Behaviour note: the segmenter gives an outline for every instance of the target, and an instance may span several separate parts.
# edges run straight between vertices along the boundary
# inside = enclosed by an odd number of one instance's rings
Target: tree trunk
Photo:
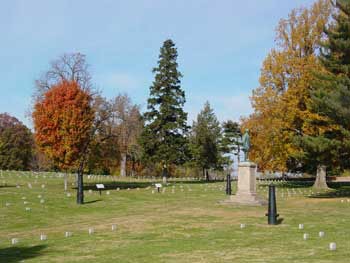
[[[240,162],[240,147],[238,147],[237,161],[239,164]]]
[[[209,173],[207,169],[205,172],[206,172],[206,181],[210,181]]]
[[[202,174],[204,180],[206,178],[205,169],[206,168],[202,168]]]
[[[68,189],[68,183],[67,172],[65,172],[64,177],[64,191],[67,191]]]
[[[313,187],[319,189],[328,189],[328,186],[326,180],[326,166],[320,165],[318,165],[317,170],[316,179],[314,184]]]
[[[126,160],[127,158],[126,153],[122,153],[121,155],[120,168],[120,175],[123,177],[127,176],[126,175]]]
[[[83,172],[80,168],[78,171],[77,180],[77,204],[82,204],[84,203],[84,199],[83,184]]]
[[[167,182],[168,173],[167,166],[164,166],[162,173],[163,181],[164,184],[168,183]]]

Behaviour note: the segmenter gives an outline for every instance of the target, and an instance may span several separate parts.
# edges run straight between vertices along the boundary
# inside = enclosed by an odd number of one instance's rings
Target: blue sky
[[[292,8],[311,5],[312,0],[252,0],[248,1],[228,0],[108,0],[1,0],[0,15],[0,95],[0,112],[8,112],[31,127],[31,121],[25,116],[31,104],[34,82],[49,66],[49,62],[64,53],[79,52],[85,54],[90,65],[94,83],[107,98],[125,92],[144,109],[153,77],[151,70],[156,65],[160,47],[165,39],[172,38],[177,45],[179,56],[179,69],[183,73],[182,86],[186,92],[187,102],[185,108],[188,112],[190,121],[195,118],[206,100],[210,102],[220,120],[231,119],[238,120],[240,116],[247,116],[251,111],[249,99],[252,89],[258,86],[259,71],[264,57],[274,45],[275,29],[279,20],[286,17]]]

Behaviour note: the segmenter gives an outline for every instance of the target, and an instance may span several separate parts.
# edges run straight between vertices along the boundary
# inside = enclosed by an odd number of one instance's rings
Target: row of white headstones
[[[330,244],[329,242],[329,250],[334,251],[335,251],[337,247],[335,242],[331,242]],[[11,240],[11,244],[13,245],[17,245],[19,242],[20,241],[19,238],[12,238]],[[40,234],[39,239],[41,241],[46,241],[47,239],[47,235],[45,234]],[[64,234],[65,237],[68,238],[72,236],[73,234],[73,232],[66,231]],[[89,235],[93,235],[95,232],[94,228],[90,227],[89,229],[88,227],[88,233]],[[303,239],[306,240],[308,240],[310,236],[309,235],[308,233],[304,233],[303,235]],[[116,224],[112,224],[111,226],[111,230],[114,231],[118,230],[117,229],[117,225]],[[321,238],[325,237],[325,232],[321,231],[317,235]],[[303,230],[304,228],[304,224],[299,224],[298,228],[300,229],[298,230]],[[246,224],[240,224],[240,228],[242,229],[246,228]]]
[[[18,244],[20,240],[19,238],[12,238],[11,240],[11,244],[14,245]],[[41,241],[46,241],[47,239],[47,235],[45,234],[40,234],[39,239]],[[89,235],[93,235],[95,233],[95,229],[93,227],[89,227],[91,228],[88,228],[88,233]],[[64,234],[65,237],[67,238],[73,236],[73,232],[67,231]],[[116,224],[112,224],[111,226],[111,230],[114,231],[118,230],[117,229],[117,225]]]

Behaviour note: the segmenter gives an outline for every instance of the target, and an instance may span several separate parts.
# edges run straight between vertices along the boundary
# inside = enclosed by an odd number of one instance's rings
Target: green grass
[[[336,188],[332,193],[312,193],[309,184],[297,182],[277,183],[277,206],[283,222],[276,226],[267,226],[266,207],[240,207],[219,204],[226,198],[224,192],[224,182],[211,183],[183,181],[171,182],[164,193],[153,193],[152,181],[114,181],[109,178],[85,178],[85,199],[87,203],[81,206],[75,205],[75,190],[72,185],[74,177],[70,177],[69,198],[63,190],[63,179],[51,174],[37,174],[17,172],[3,172],[0,181],[0,262],[168,262],[327,262],[350,262],[350,186],[338,184],[330,185]],[[99,182],[104,182],[110,194],[104,191],[101,197],[93,186]],[[258,186],[259,195],[267,196],[266,183]],[[328,248],[330,242],[337,242],[337,250],[331,252]],[[47,241],[39,241],[40,233],[47,234]],[[19,244],[11,245],[11,238],[19,238]],[[96,230],[92,236],[88,234],[89,226]],[[68,238],[64,236],[66,231],[73,232],[73,236]],[[325,237],[318,238],[318,231],[325,231]],[[111,231],[111,224],[117,224],[117,231]],[[297,229],[299,222],[304,224],[304,230]],[[309,240],[303,240],[304,232],[310,235]],[[240,228],[241,223],[247,224],[245,228]],[[42,205],[39,194],[45,201]],[[25,211],[25,207],[30,207],[31,211]],[[32,184],[32,189],[28,188],[28,183]]]

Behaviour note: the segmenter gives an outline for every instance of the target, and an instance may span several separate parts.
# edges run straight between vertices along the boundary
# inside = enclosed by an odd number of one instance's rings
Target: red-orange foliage
[[[76,82],[63,81],[53,87],[45,93],[43,99],[37,102],[34,107],[33,115],[36,142],[40,149],[62,169],[66,169],[70,167],[75,166],[77,162],[85,152],[89,142],[94,118],[94,112],[91,106],[92,97],[88,92],[81,89]]]

